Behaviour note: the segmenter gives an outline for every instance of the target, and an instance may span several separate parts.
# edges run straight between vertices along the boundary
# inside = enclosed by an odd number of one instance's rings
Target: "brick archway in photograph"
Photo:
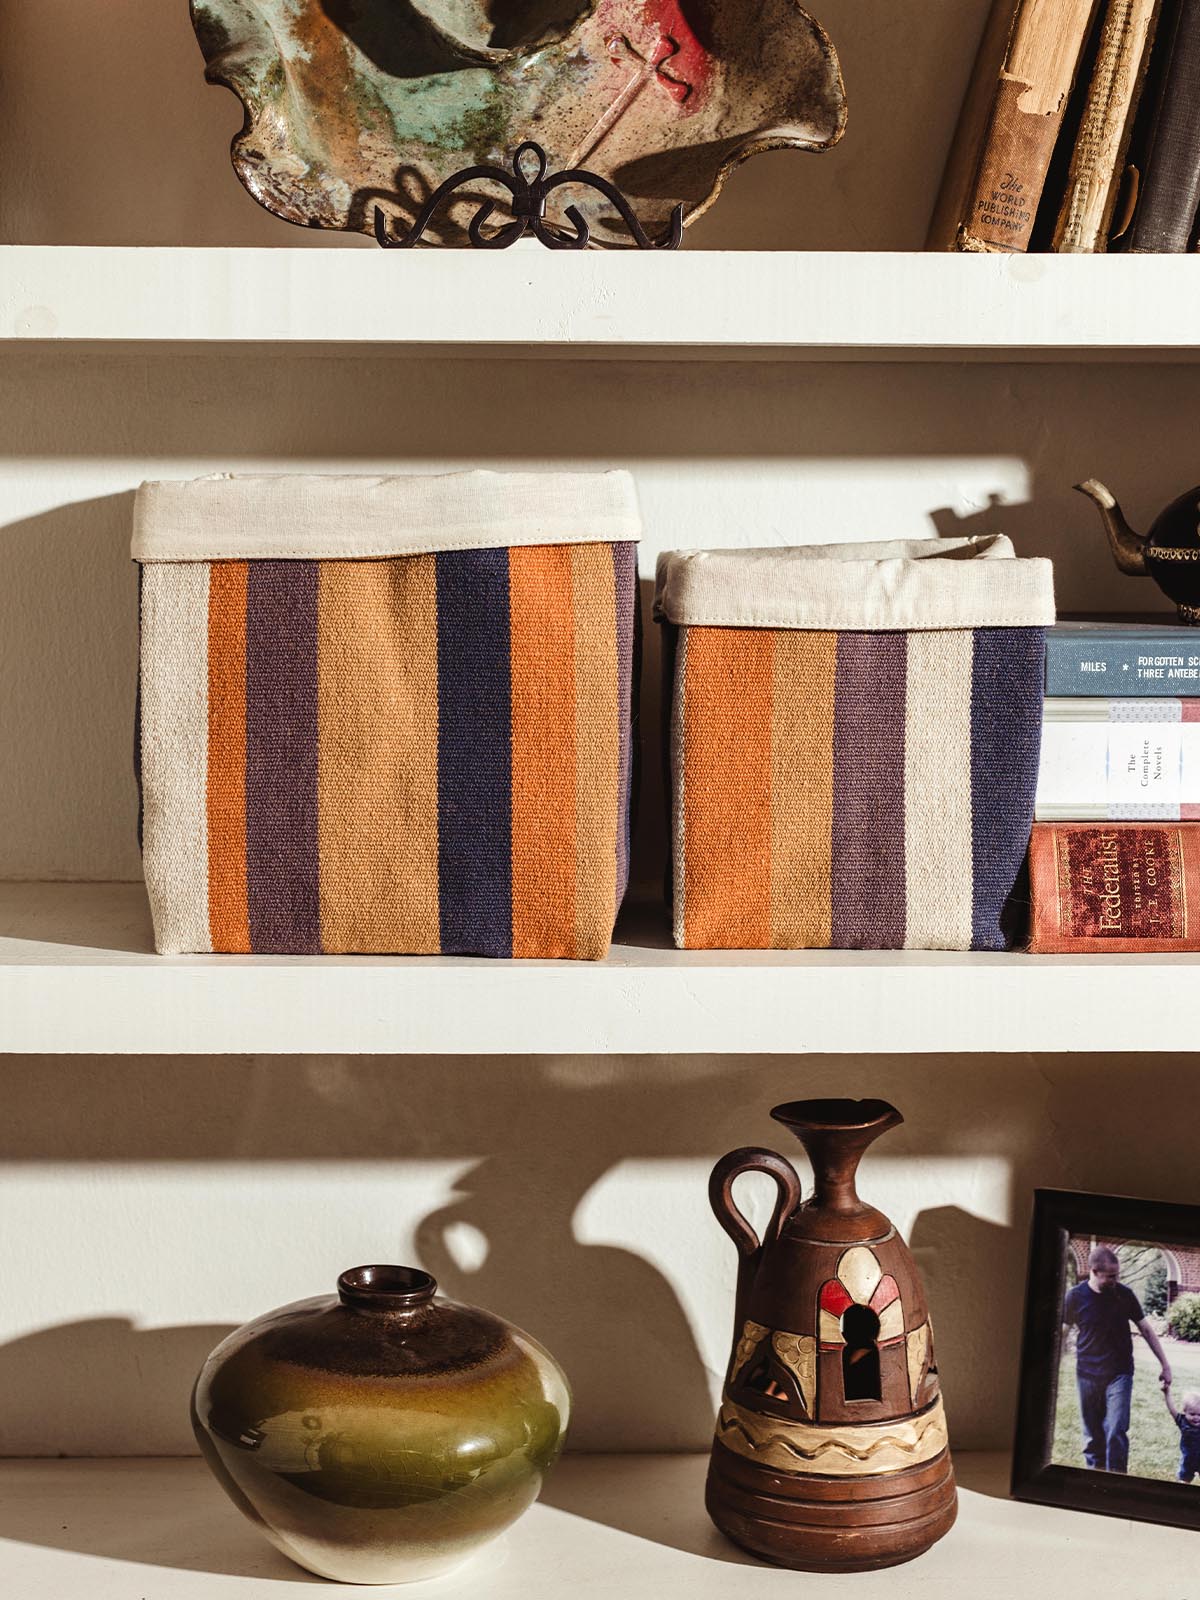
[[[1200,1246],[1159,1246],[1167,1265],[1168,1281],[1168,1305],[1182,1294],[1200,1294]],[[1087,1276],[1089,1252],[1097,1245],[1105,1245],[1114,1249],[1119,1245],[1130,1241],[1094,1237],[1090,1238],[1072,1237],[1069,1245],[1080,1280]]]

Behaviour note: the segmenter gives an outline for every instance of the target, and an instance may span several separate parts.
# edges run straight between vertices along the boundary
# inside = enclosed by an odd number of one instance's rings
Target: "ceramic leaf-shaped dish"
[[[192,0],[192,16],[211,80],[230,87],[245,107],[245,124],[232,145],[235,170],[250,193],[267,209],[298,225],[371,232],[376,206],[403,228],[435,187],[460,168],[477,163],[505,164],[521,141],[533,138],[548,151],[550,171],[584,165],[623,189],[647,232],[661,233],[679,202],[689,223],[711,206],[732,166],[771,147],[825,150],[842,135],[846,100],[836,54],[821,27],[792,0]],[[482,196],[458,198],[441,233],[446,242],[459,242]],[[592,237],[599,245],[628,243],[624,228],[612,212],[593,219]]]

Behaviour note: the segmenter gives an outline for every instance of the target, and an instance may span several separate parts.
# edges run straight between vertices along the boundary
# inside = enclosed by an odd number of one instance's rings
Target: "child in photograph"
[[[1164,1388],[1164,1396],[1168,1410],[1180,1433],[1181,1454],[1177,1476],[1180,1482],[1190,1483],[1200,1470],[1200,1391],[1188,1391],[1182,1395],[1179,1409],[1174,1408],[1169,1385]]]

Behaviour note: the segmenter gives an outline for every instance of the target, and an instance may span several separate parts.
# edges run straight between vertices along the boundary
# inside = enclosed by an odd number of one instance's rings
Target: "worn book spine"
[[[956,137],[965,147],[952,153],[930,236],[931,247],[981,252],[1021,252],[1027,249],[1050,163],[1081,56],[1096,9],[1096,0],[997,0],[976,66],[976,79],[967,98],[973,114],[964,113]],[[992,53],[998,38],[1006,40],[999,67],[994,70]],[[981,104],[988,109],[982,119],[976,115]]]
[[[1200,700],[1045,699],[1035,814],[1036,820],[1200,820]]]
[[[1200,0],[1182,0],[1172,35],[1162,47],[1169,51],[1154,122],[1149,132],[1145,164],[1129,247],[1132,253],[1186,253],[1195,230],[1200,199]]]
[[[1132,699],[1159,698],[1168,693],[1184,698],[1200,697],[1200,638],[1185,640],[1193,630],[1167,627],[1159,634],[1140,632],[1123,638],[1109,630],[1095,634],[1055,627],[1047,633],[1046,694],[1057,697],[1089,697],[1107,695]]]
[[[929,251],[953,251],[956,247],[960,224],[968,208],[993,105],[997,80],[1005,59],[1019,0],[993,0],[977,51],[951,143],[925,243]]]
[[[1172,825],[1050,823],[1034,825],[1030,850],[1031,936],[1029,949],[1034,954],[1176,952],[1200,949],[1197,910],[1200,906],[1200,823]]]
[[[1062,253],[1096,253],[1105,252],[1138,104],[1148,67],[1161,0],[1108,0],[1102,23],[1100,41],[1072,154],[1065,194],[1054,231],[1053,248]]]

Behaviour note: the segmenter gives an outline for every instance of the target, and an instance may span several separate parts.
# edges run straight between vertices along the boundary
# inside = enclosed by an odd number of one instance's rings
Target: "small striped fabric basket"
[[[675,941],[684,948],[1005,949],[1001,920],[1029,843],[1039,754],[1046,628],[1054,619],[1051,563],[1016,558],[1007,538],[987,537],[747,551],[673,552],[659,559],[654,615],[666,625],[671,704],[668,722]]]
[[[133,555],[141,564],[139,751],[145,873],[159,952],[432,953],[595,959],[605,956],[628,870],[638,510],[628,474],[462,474],[439,477],[229,477],[144,485],[137,495]]]

